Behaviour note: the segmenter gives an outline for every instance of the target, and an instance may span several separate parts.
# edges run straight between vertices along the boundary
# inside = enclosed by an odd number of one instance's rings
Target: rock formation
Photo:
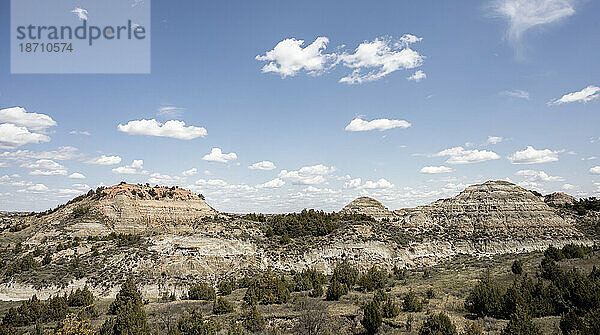
[[[395,214],[378,201],[372,198],[368,197],[359,197],[351,202],[343,208],[340,212],[340,214],[362,214],[370,216],[374,218],[379,221],[386,219],[393,219]]]
[[[558,207],[562,207],[566,205],[571,205],[573,204],[578,200],[574,197],[561,192],[555,192],[557,193],[552,193],[545,196],[544,198],[544,202],[545,202],[551,206]]]

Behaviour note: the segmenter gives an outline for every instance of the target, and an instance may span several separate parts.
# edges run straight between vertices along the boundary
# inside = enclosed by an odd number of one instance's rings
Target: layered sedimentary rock
[[[385,219],[389,220],[395,218],[395,214],[378,201],[372,198],[368,197],[359,197],[351,202],[343,208],[340,212],[340,214],[362,214],[370,216],[374,218],[379,221]]]
[[[203,196],[179,188],[153,187],[124,184],[111,187],[103,190],[97,203],[94,204],[95,209],[111,222],[115,229],[147,228],[151,229],[163,226],[176,226],[182,224],[189,224],[205,217],[219,214],[203,200]]]
[[[561,192],[555,192],[557,193],[552,193],[545,196],[544,198],[544,202],[545,202],[551,206],[557,207],[561,207],[574,204],[577,200],[575,197],[566,194]]]
[[[439,239],[448,239],[469,240],[475,243],[494,243],[500,241],[513,241],[576,238],[581,235],[568,220],[560,216],[537,195],[530,191],[511,183],[504,181],[489,181],[482,184],[470,186],[454,198],[438,200],[429,205],[397,212],[402,215],[401,222],[404,227],[421,231],[425,233],[429,232]]]

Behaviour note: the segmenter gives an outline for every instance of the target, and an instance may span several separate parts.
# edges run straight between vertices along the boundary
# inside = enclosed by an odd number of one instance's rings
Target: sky
[[[205,195],[208,204],[223,212],[287,212],[310,208],[337,211],[357,196],[372,196],[391,209],[421,205],[458,194],[466,186],[491,180],[507,180],[541,193],[564,192],[580,197],[600,196],[600,70],[598,41],[600,2],[563,0],[504,0],[483,2],[466,0],[458,2],[420,1],[344,1],[342,6],[332,1],[283,1],[151,2],[151,74],[10,74],[10,3],[0,2],[0,155],[0,210],[38,211],[51,208],[98,186],[125,182],[180,186]],[[64,7],[74,21],[82,19],[74,8]],[[135,0],[135,6],[150,6],[149,2]],[[86,0],[81,0],[79,8],[86,9]],[[91,8],[86,15],[93,21]]]

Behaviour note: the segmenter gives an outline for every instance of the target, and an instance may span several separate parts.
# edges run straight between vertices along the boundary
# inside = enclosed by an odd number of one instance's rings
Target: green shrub
[[[395,265],[394,266],[392,270],[395,279],[400,280],[404,280],[407,278],[408,272],[405,268],[400,268]]]
[[[511,269],[514,275],[521,275],[523,272],[523,264],[521,260],[519,258],[512,263]]]
[[[433,314],[428,317],[419,330],[419,335],[458,335],[456,327],[452,322],[448,316],[442,312],[438,314]]]
[[[385,271],[381,270],[375,266],[373,266],[362,275],[358,280],[358,284],[361,290],[368,292],[373,291],[378,289],[382,289],[386,288],[388,275]]]
[[[317,284],[313,284],[313,289],[310,291],[309,296],[313,298],[320,298],[323,294],[324,292],[323,287],[320,282]]]
[[[471,313],[477,314],[479,317],[488,316],[499,317],[503,302],[503,298],[504,292],[500,286],[492,279],[489,271],[486,271],[475,287],[471,291],[465,301],[465,308]]]
[[[234,311],[234,307],[232,303],[231,303],[226,299],[222,297],[218,297],[215,301],[213,307],[213,313],[216,314],[224,314],[229,313]]]
[[[242,317],[243,320],[242,325],[248,330],[254,332],[262,331],[265,327],[266,323],[262,314],[258,312],[257,308],[254,304],[250,309],[250,310],[243,314]]]
[[[331,301],[338,301],[340,297],[348,293],[348,287],[344,284],[339,281],[336,277],[333,277],[327,290],[326,296],[326,300]]]
[[[530,314],[522,308],[518,307],[516,312],[512,314],[509,321],[507,325],[502,332],[503,335],[541,335],[542,333],[537,325],[535,325],[532,321]]]
[[[173,333],[173,335],[212,335],[216,334],[221,329],[218,325],[213,322],[209,320],[205,320],[201,312],[199,312],[195,309],[184,313],[178,320],[176,329]]]
[[[188,295],[188,299],[193,300],[207,300],[207,301],[215,299],[216,295],[214,288],[205,282],[201,281],[189,288]]]
[[[402,306],[404,311],[409,312],[419,312],[423,310],[423,301],[418,298],[414,292],[414,291],[410,290],[404,297]]]
[[[224,296],[228,295],[232,293],[235,287],[235,283],[233,281],[229,280],[225,280],[220,282],[217,287],[219,295]]]
[[[109,314],[115,315],[106,320],[100,329],[100,335],[113,335],[130,334],[143,335],[150,334],[150,330],[146,320],[146,315],[143,307],[143,303],[141,295],[132,279],[128,279],[121,287],[120,291],[109,307]]]
[[[465,328],[461,334],[462,335],[483,335],[483,330],[481,326],[476,322],[468,322]]]
[[[260,277],[251,282],[244,297],[244,301],[251,305],[260,303],[261,304],[279,304],[286,303],[291,295],[287,284],[280,278],[276,276],[271,272],[267,272]]]
[[[83,307],[92,305],[94,302],[94,297],[90,290],[85,285],[84,288],[79,288],[74,291],[71,291],[67,299],[69,306],[78,307]]]
[[[361,322],[367,333],[368,334],[374,334],[378,331],[382,324],[382,317],[377,305],[374,301],[370,301],[363,309],[363,318]]]
[[[379,288],[374,295],[373,300],[377,305],[383,318],[393,318],[399,315],[400,309],[392,297],[383,290]]]
[[[336,265],[333,272],[332,276],[332,280],[334,279],[346,286],[348,290],[352,289],[356,283],[359,274],[358,270],[354,267],[346,260],[344,260]]]

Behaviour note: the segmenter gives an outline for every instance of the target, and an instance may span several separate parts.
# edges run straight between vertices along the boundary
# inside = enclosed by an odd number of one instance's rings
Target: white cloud
[[[297,40],[294,38],[290,38],[283,40],[276,45],[273,50],[268,51],[263,55],[256,55],[256,60],[269,62],[262,69],[263,73],[273,72],[279,74],[284,78],[288,76],[295,76],[299,71],[304,70],[311,74],[315,75],[325,70],[325,66],[328,61],[335,58],[335,54],[324,54],[323,52],[326,48],[329,41],[328,37],[317,37],[313,43],[303,48],[304,40]]]
[[[77,148],[69,146],[65,146],[57,148],[57,150],[41,152],[34,152],[27,150],[19,150],[11,152],[7,151],[0,154],[0,159],[15,161],[25,161],[31,159],[43,159],[64,160],[68,160],[73,159],[79,156]]]
[[[183,108],[172,106],[163,106],[157,109],[157,116],[162,117],[178,117],[182,115],[185,109]]]
[[[272,170],[276,168],[275,164],[273,162],[269,161],[260,161],[249,166],[248,169],[255,170]]]
[[[159,122],[154,119],[148,120],[142,120],[137,120],[129,121],[126,125],[119,124],[117,128],[120,131],[132,135],[139,135],[163,137],[167,137],[185,140],[189,140],[207,136],[206,128],[193,126],[185,126],[185,122],[176,120],[170,120],[163,123]]]
[[[503,138],[504,137],[494,136],[488,136],[487,143],[488,144],[496,144],[502,142]]]
[[[50,116],[44,114],[32,113],[27,112],[24,108],[20,107],[10,107],[12,108],[0,109],[0,123],[9,123],[13,124],[17,126],[25,127],[30,130],[35,131],[40,131],[44,130],[49,127],[58,125]]]
[[[406,78],[409,80],[414,80],[415,82],[419,82],[422,80],[427,78],[427,77],[426,73],[421,70],[417,70],[414,74]]]
[[[534,164],[550,162],[557,161],[559,160],[558,155],[559,152],[550,150],[549,149],[537,150],[531,146],[527,146],[525,150],[515,152],[514,154],[508,157],[509,161],[513,164]]]
[[[462,147],[459,146],[444,150],[434,155],[439,157],[446,156],[450,156],[446,163],[453,164],[467,164],[481,162],[498,159],[501,157],[494,152],[485,150],[466,150]]]
[[[285,183],[282,179],[278,178],[276,178],[272,180],[256,186],[258,188],[278,188],[284,185]]]
[[[495,13],[507,19],[509,23],[508,38],[513,42],[519,42],[524,32],[535,26],[548,24],[569,16],[575,13],[571,0],[498,0],[492,3]]]
[[[71,11],[71,12],[75,14],[81,20],[88,20],[88,15],[87,17],[88,11],[85,9],[80,8],[76,8]]]
[[[370,190],[377,189],[389,189],[394,187],[394,185],[385,179],[383,178],[378,179],[380,180],[375,181],[371,181],[369,180],[364,183],[364,185],[360,186],[359,189],[366,189]]]
[[[73,130],[69,132],[69,134],[74,135],[78,135],[91,136],[91,133],[88,131],[81,131],[77,130]]]
[[[21,167],[22,167],[34,170],[30,172],[29,171],[29,175],[42,175],[46,176],[55,175],[67,175],[67,169],[60,164],[52,160],[46,159],[41,159],[34,162],[22,164]]]
[[[415,35],[408,34],[404,34],[400,39],[401,42],[406,45],[412,44],[418,42],[422,40],[423,38],[415,36]]]
[[[382,131],[387,130],[395,128],[407,128],[411,126],[411,124],[404,120],[377,119],[370,121],[362,120],[359,116],[350,122],[345,128],[346,131],[354,131],[352,132],[361,131],[379,130]]]
[[[594,167],[593,167],[589,169],[589,173],[596,175],[600,175],[600,166],[596,166]]]
[[[87,161],[88,164],[99,165],[113,165],[118,164],[122,161],[121,157],[117,156],[110,156],[102,155],[99,157],[97,157]]]
[[[420,173],[427,174],[433,174],[450,173],[454,171],[454,169],[444,166],[424,166],[420,171]]]
[[[560,98],[549,102],[548,105],[576,102],[587,102],[591,101],[600,97],[600,87],[590,85],[580,91],[576,92],[569,93],[564,95]]]
[[[343,188],[348,189],[355,189],[359,188],[362,182],[361,178],[354,178],[356,179],[351,179],[345,182],[343,186]]]
[[[49,142],[51,138],[43,134],[39,134],[30,132],[26,127],[19,126],[9,123],[0,124],[0,149],[14,149],[20,146],[31,143]]]
[[[43,184],[36,184],[28,187],[24,190],[22,190],[20,191],[33,192],[31,193],[45,192],[49,190],[47,186]]]
[[[192,168],[188,170],[182,172],[182,175],[187,177],[189,176],[193,176],[197,174],[198,173],[198,169],[196,168]]]
[[[565,190],[572,190],[577,188],[577,186],[570,184],[566,183],[568,184],[564,184],[562,188]]]
[[[521,90],[509,90],[501,92],[501,95],[518,98],[525,99],[529,99],[530,97],[529,93],[525,91]]]
[[[381,39],[377,38],[371,42],[363,42],[356,48],[353,54],[344,53],[338,56],[339,61],[345,66],[354,70],[351,74],[340,79],[339,82],[344,83],[354,84],[378,80],[393,72],[403,69],[413,69],[423,64],[424,57],[417,52],[411,49],[404,43],[394,43],[389,39]],[[363,70],[368,72],[363,74]]]
[[[564,178],[557,176],[549,176],[546,172],[542,171],[530,170],[520,170],[515,173],[515,175],[521,176],[532,177],[533,180],[539,180],[545,182],[564,181]]]
[[[86,176],[80,173],[75,172],[75,173],[70,174],[68,177],[68,178],[73,179],[85,179],[86,177]]]
[[[319,165],[308,166],[300,168],[299,170],[293,171],[282,170],[278,175],[279,177],[292,183],[298,185],[312,185],[324,183],[326,180],[324,176],[328,175],[335,171],[335,167],[328,167],[322,164],[317,164]]]
[[[227,163],[227,162],[238,159],[236,153],[232,152],[233,153],[223,153],[221,149],[219,148],[212,148],[211,152],[210,153],[205,155],[202,159],[203,160],[211,162]]]
[[[174,185],[184,181],[184,178],[177,176],[173,176],[157,173],[152,173],[149,178],[147,182],[151,184],[162,185]]]
[[[116,174],[145,174],[148,172],[144,170],[143,169],[143,160],[133,160],[133,162],[129,165],[119,167],[115,168],[112,169],[112,172]]]

